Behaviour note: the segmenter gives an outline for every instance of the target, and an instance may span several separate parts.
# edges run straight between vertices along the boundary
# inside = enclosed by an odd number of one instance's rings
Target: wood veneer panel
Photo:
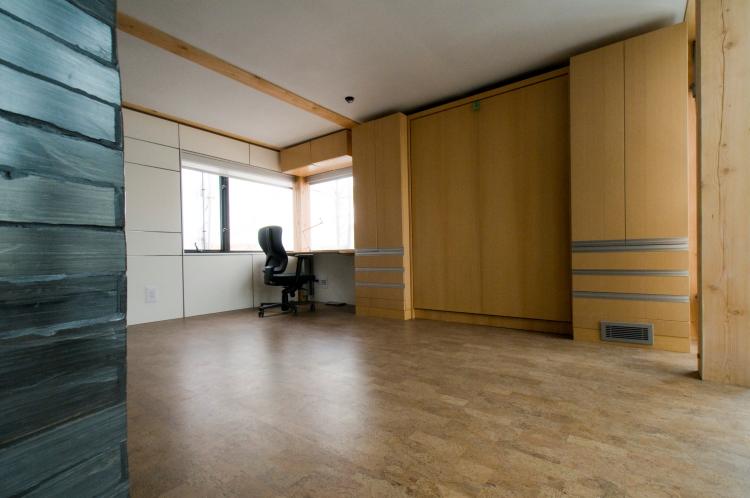
[[[413,280],[414,303],[416,307],[450,311],[477,312],[481,311],[481,290],[478,169],[476,158],[476,134],[475,113],[469,104],[411,121],[412,220]]]
[[[571,330],[571,326],[570,322],[562,322],[528,319],[481,314],[466,313],[458,312],[449,312],[438,310],[415,309],[415,318],[421,319],[436,320],[477,325],[482,325],[495,327],[517,329],[521,330],[563,334],[569,334]]]
[[[377,158],[376,153],[377,142],[376,127],[372,121],[355,127],[352,132],[352,147],[353,189],[355,221],[354,225],[355,235],[355,248],[360,249],[377,249],[377,194],[376,189],[377,181],[375,171]]]
[[[404,266],[404,255],[382,254],[373,254],[371,255],[355,255],[355,268],[400,268]]]
[[[617,43],[572,58],[570,69],[571,181],[571,207],[572,239],[576,241],[597,240],[625,240],[625,193],[624,108],[624,43]]]
[[[480,236],[466,241],[480,247],[481,289],[481,312],[487,314],[564,321],[570,320],[570,219],[567,207],[570,203],[569,179],[568,78],[564,76],[483,100],[477,114]]]
[[[380,299],[399,300],[404,300],[404,288],[400,287],[377,287],[355,286],[355,296],[358,300],[360,297]]]
[[[351,134],[351,130],[342,130],[331,134],[316,138],[310,141],[311,158],[311,162],[315,163],[346,155],[352,155]]]
[[[377,247],[383,249],[404,247],[406,238],[403,229],[406,220],[403,209],[404,204],[408,205],[408,191],[402,188],[404,180],[409,181],[402,172],[406,170],[407,152],[407,144],[406,117],[402,114],[396,114],[380,119],[373,123],[376,142],[375,155],[377,239]]]
[[[688,251],[655,251],[647,252],[627,251],[625,252],[573,252],[572,257],[572,263],[573,269],[611,269],[634,270],[689,270],[689,256]]]
[[[572,287],[574,291],[586,291],[655,294],[678,295],[688,296],[690,290],[688,276],[620,275],[573,275]]]
[[[400,284],[404,283],[404,275],[403,271],[393,272],[389,271],[385,272],[374,271],[370,272],[357,271],[359,272],[355,272],[355,281],[358,282],[379,283],[392,284]]]
[[[311,144],[309,141],[294,146],[283,149],[280,152],[280,167],[282,172],[286,172],[298,168],[310,165],[312,163],[311,156]]]
[[[689,302],[645,301],[586,298],[573,298],[573,325],[598,329],[600,320],[634,322],[658,320],[689,322]]]
[[[687,29],[685,24],[680,24],[626,40],[625,45],[625,144],[626,172],[625,177],[626,239],[641,239],[688,237],[687,126],[687,101],[684,93],[688,82],[687,43]]]

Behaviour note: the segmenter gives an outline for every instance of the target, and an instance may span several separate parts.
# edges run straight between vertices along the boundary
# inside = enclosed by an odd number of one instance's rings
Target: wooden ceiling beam
[[[122,12],[118,12],[117,17],[118,29],[142,40],[238,82],[251,88],[318,116],[344,128],[352,128],[359,123],[347,117],[337,113],[248,71],[241,68],[205,51]]]

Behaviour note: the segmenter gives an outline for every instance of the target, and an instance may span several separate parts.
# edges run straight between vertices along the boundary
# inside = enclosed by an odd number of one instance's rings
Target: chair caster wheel
[[[311,311],[315,311],[316,309],[315,303],[313,301],[310,305],[309,310]]]
[[[263,318],[264,316],[264,312],[265,311],[262,310],[258,311],[258,316],[259,318]]]

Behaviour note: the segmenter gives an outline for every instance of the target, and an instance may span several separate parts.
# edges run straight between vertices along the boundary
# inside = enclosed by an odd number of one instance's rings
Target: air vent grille
[[[631,323],[601,322],[600,325],[601,341],[610,341],[653,345],[653,324]]]

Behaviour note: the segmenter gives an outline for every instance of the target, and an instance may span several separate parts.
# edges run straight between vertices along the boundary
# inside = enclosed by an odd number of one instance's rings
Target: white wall
[[[128,262],[128,325],[254,307],[263,302],[280,301],[281,288],[264,286],[262,271],[266,256],[259,253],[199,254],[182,252],[180,152],[187,151],[279,171],[279,154],[275,151],[213,134],[130,110],[124,110],[125,162],[126,229]],[[339,301],[354,304],[354,282],[353,255],[322,254],[315,257],[316,276],[328,278],[327,288],[316,286],[316,302]],[[293,271],[296,263],[291,259],[289,272]]]
[[[186,254],[184,258],[184,274],[185,316],[191,316],[253,307],[253,255],[241,253],[234,254]]]
[[[315,288],[315,300],[319,302],[343,302],[349,304],[354,304],[355,300],[355,295],[354,254],[325,253],[316,255],[314,259],[314,272],[318,280],[327,280],[327,284],[325,287],[321,281]]]
[[[125,222],[127,249],[128,312],[127,317],[128,325],[183,317],[180,169],[177,124],[124,109],[123,114],[125,141],[124,149],[125,161]]]

